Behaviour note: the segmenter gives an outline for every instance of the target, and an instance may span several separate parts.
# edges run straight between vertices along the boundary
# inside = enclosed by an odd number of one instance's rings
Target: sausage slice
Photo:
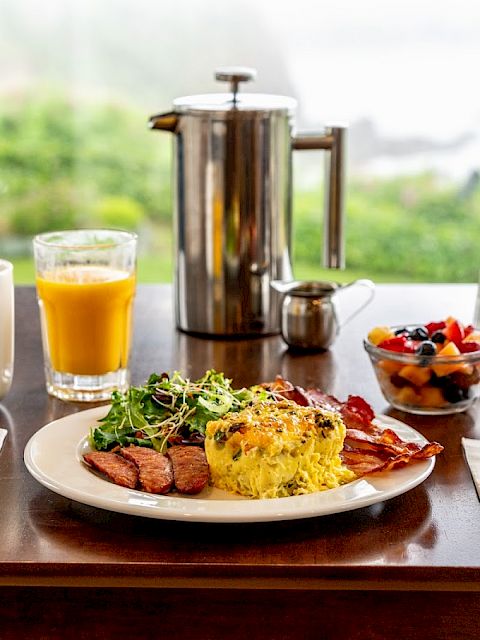
[[[120,450],[120,454],[127,460],[135,464],[138,468],[140,484],[145,491],[156,494],[166,494],[171,490],[173,483],[173,475],[172,464],[169,458],[162,454],[152,449],[139,446],[131,445]]]
[[[113,483],[129,488],[134,489],[138,483],[139,474],[136,466],[131,462],[111,452],[104,452],[96,451],[84,455],[85,462],[93,467],[101,473],[108,477]]]
[[[204,449],[198,446],[174,445],[167,450],[167,455],[172,462],[174,482],[176,489],[181,493],[190,494],[194,494],[198,493],[204,489],[208,482],[209,476],[209,469]]]

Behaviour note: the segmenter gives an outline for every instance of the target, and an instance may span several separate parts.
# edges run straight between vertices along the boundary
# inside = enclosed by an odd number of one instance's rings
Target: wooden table
[[[170,286],[144,286],[138,288],[132,369],[134,384],[144,381],[150,372],[177,369],[194,378],[210,366],[225,372],[240,386],[268,380],[279,374],[303,386],[315,385],[343,399],[351,392],[367,398],[377,411],[392,414],[446,447],[431,476],[418,488],[384,503],[346,513],[303,520],[256,524],[199,524],[145,519],[96,509],[58,496],[37,483],[27,472],[21,455],[29,438],[48,421],[86,407],[49,399],[44,389],[40,335],[34,290],[26,286],[16,290],[16,367],[13,387],[0,409],[0,425],[10,430],[0,457],[0,638],[193,638],[336,638],[340,639],[437,638],[457,640],[480,637],[480,505],[460,446],[460,436],[480,437],[478,409],[448,417],[419,417],[388,409],[378,389],[361,341],[371,325],[434,320],[452,314],[469,321],[473,312],[475,289],[472,285],[379,286],[374,302],[345,328],[330,352],[314,355],[298,355],[288,352],[279,336],[245,341],[205,340],[176,332],[173,325]]]

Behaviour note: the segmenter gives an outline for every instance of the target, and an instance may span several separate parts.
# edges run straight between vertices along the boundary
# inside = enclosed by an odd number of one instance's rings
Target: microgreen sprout
[[[174,372],[171,376],[152,374],[143,386],[132,387],[125,393],[116,392],[112,393],[112,405],[107,415],[99,421],[99,425],[91,429],[90,440],[92,447],[101,450],[109,449],[117,445],[124,446],[130,444],[152,447],[163,452],[172,441],[187,440],[193,435],[200,437],[204,436],[207,423],[211,420],[216,420],[230,412],[237,412],[255,402],[268,399],[271,393],[260,387],[233,389],[231,380],[213,370],[208,370],[200,379],[192,381],[184,377],[178,372]]]

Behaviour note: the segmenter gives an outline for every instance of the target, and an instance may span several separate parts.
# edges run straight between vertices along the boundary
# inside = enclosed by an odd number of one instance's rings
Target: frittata
[[[267,401],[254,404],[237,413],[229,413],[222,418],[208,423],[206,430],[205,449],[210,471],[211,482],[215,487],[253,498],[273,498],[312,493],[337,487],[355,479],[355,474],[343,466],[340,456],[346,432],[341,416],[337,413],[313,407],[304,407],[287,400],[278,402]]]

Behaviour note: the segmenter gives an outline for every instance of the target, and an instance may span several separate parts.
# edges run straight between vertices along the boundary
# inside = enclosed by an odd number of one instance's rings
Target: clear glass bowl
[[[471,406],[480,393],[480,351],[467,353],[456,356],[428,356],[406,353],[400,353],[380,348],[366,339],[363,344],[369,356],[381,390],[386,400],[395,408],[415,414],[440,415],[465,411]],[[408,329],[421,325],[411,325]],[[398,327],[392,327],[393,332]]]

